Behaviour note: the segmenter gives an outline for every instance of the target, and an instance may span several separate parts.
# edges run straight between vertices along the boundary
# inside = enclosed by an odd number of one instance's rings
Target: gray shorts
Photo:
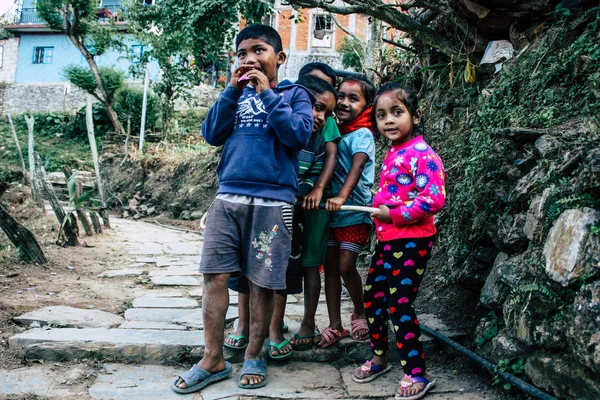
[[[286,271],[291,250],[292,206],[270,206],[234,203],[217,198],[211,206],[208,212],[204,237],[204,243],[200,265],[200,272],[204,274],[213,274],[241,272],[253,283],[260,287],[275,290],[282,290],[286,288]]]

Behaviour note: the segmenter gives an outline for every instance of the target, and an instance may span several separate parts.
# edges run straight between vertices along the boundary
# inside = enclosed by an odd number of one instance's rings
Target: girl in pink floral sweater
[[[372,118],[378,132],[392,143],[382,166],[379,187],[373,206],[380,209],[373,214],[378,242],[364,289],[364,299],[373,357],[354,372],[353,379],[358,382],[368,382],[389,371],[386,354],[388,350],[387,323],[388,317],[393,322],[397,345],[400,352],[404,376],[395,395],[395,399],[419,399],[436,383],[425,374],[425,363],[420,328],[413,306],[419,287],[431,255],[436,230],[432,216],[443,208],[445,201],[445,175],[441,159],[424,140],[418,127],[422,115],[415,92],[410,88],[392,82],[382,87],[374,98]]]

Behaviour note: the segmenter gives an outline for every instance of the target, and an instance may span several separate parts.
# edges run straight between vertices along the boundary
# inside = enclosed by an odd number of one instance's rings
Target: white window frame
[[[324,15],[323,16],[330,14],[324,12],[321,10],[315,10],[310,10],[309,19],[308,39],[309,47],[311,53],[313,49],[325,52],[332,52],[335,50],[336,36],[336,27],[337,27],[333,21],[333,17],[332,16],[331,27],[332,32],[328,34],[328,39],[319,40],[314,37],[314,33],[316,21],[316,17]],[[329,40],[329,44],[324,43]]]

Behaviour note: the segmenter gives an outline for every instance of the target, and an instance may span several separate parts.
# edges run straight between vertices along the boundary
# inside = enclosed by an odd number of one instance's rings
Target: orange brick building
[[[284,50],[288,56],[286,63],[280,68],[280,79],[296,79],[300,68],[307,63],[318,61],[326,63],[336,69],[342,69],[341,56],[337,51],[342,42],[344,37],[349,37],[333,21],[330,13],[319,8],[303,9],[297,12],[283,0],[275,0],[274,14],[270,17],[270,25],[278,31],[281,36]],[[351,15],[336,15],[337,21],[348,30],[364,40],[368,40],[370,33],[369,17],[361,14],[353,14]]]

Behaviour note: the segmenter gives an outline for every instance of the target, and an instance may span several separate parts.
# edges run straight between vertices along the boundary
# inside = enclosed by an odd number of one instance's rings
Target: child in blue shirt
[[[307,89],[286,81],[278,83],[278,69],[286,60],[279,35],[273,28],[263,25],[249,25],[236,36],[236,52],[240,66],[234,71],[230,83],[210,111],[202,126],[202,134],[208,143],[215,146],[224,145],[223,153],[217,169],[219,184],[217,196],[208,212],[200,270],[204,277],[203,318],[206,345],[203,357],[191,370],[181,374],[171,387],[178,393],[189,393],[197,391],[208,384],[229,377],[231,373],[231,365],[224,360],[223,349],[224,323],[229,301],[227,283],[231,273],[241,273],[247,278],[250,288],[250,336],[239,381],[239,387],[250,389],[265,386],[267,382],[266,363],[261,354],[273,307],[274,291],[286,289],[285,277],[290,253],[292,212],[297,190],[298,154],[310,138],[313,127],[312,105],[314,98]]]

